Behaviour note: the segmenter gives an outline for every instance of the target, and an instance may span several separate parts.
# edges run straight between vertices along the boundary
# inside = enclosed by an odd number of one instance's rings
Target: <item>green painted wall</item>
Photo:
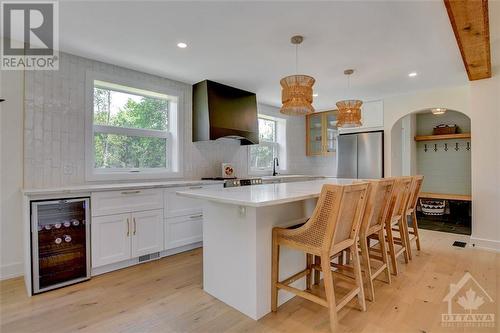
[[[423,192],[430,192],[454,194],[471,194],[471,157],[472,143],[470,139],[462,139],[459,140],[422,141],[417,142],[417,173],[425,176],[423,187]],[[436,116],[431,113],[417,114],[417,135],[431,135],[433,127],[442,123],[459,125],[459,133],[470,132],[470,119],[462,113],[451,111],[447,111],[444,115]],[[470,143],[471,150],[467,150],[467,143]],[[455,150],[457,142],[459,150]],[[448,151],[444,150],[447,143]],[[425,152],[425,145],[427,145],[427,152]],[[437,151],[433,150],[437,147]]]

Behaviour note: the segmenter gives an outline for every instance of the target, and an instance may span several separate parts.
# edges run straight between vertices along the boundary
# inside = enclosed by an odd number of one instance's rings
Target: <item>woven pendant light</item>
[[[282,106],[279,113],[296,116],[306,115],[314,112],[314,109],[312,105],[313,99],[313,91],[312,87],[316,81],[313,77],[306,75],[301,75],[297,74],[295,75],[287,76],[280,80],[280,84],[282,88]],[[303,40],[303,36],[293,36],[290,42],[296,46],[296,71],[297,73],[298,61],[298,46]]]
[[[362,126],[361,117],[361,107],[363,103],[361,100],[342,100],[336,103],[339,112],[337,118],[337,127],[347,128],[354,127],[358,127]],[[350,88],[350,83],[349,76],[355,71],[351,69],[344,70],[344,74],[348,76],[348,88]]]

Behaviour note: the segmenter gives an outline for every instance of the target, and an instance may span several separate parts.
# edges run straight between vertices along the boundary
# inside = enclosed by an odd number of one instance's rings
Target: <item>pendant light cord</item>
[[[296,53],[295,51],[296,55],[295,63],[296,71],[296,76],[298,73],[298,44],[295,45],[296,49]]]

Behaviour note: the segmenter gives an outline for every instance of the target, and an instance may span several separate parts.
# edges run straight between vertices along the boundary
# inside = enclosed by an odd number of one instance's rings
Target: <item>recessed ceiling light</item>
[[[318,95],[319,94],[315,93],[314,92],[313,97],[318,97]]]
[[[180,48],[186,48],[187,46],[187,44],[183,42],[180,42],[176,45]]]
[[[412,72],[407,75],[410,77],[416,77],[418,75],[417,72]]]
[[[431,111],[434,115],[440,115],[444,114],[447,110],[446,108],[432,108]]]

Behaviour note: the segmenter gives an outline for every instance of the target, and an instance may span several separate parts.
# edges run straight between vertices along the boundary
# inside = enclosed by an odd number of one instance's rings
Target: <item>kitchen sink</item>
[[[323,176],[301,175],[279,174],[275,176],[264,176],[260,177],[262,180],[264,184],[284,183],[291,182],[307,181],[310,180],[321,179],[325,177]]]

